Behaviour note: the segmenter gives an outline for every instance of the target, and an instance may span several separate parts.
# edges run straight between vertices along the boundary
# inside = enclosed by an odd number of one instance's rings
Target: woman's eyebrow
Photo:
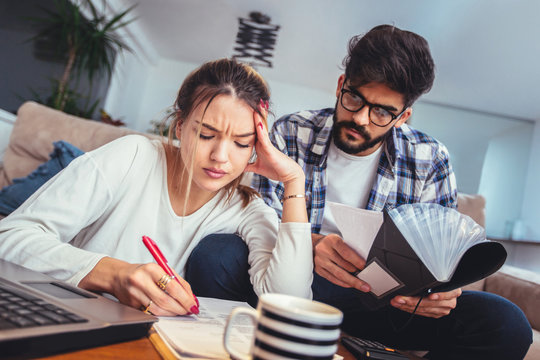
[[[221,133],[222,131],[208,124],[204,123],[202,123],[202,126],[212,131],[216,132]],[[255,132],[248,132],[250,133],[236,134],[232,136],[234,137],[247,137],[255,135]],[[195,122],[199,123],[198,121]]]
[[[251,133],[247,133],[241,134],[233,135],[233,137],[247,137],[254,136],[255,134],[255,132],[249,132]]]

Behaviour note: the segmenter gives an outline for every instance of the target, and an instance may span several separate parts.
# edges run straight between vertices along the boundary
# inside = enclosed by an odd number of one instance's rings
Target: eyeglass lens
[[[344,108],[352,112],[356,112],[362,109],[366,105],[366,101],[359,95],[345,89],[342,93],[342,97],[341,101]],[[378,125],[386,125],[392,121],[394,117],[390,112],[380,106],[369,105],[369,114],[370,120]]]

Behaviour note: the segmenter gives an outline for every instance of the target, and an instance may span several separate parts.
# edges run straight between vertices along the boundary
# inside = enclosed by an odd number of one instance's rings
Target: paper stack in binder
[[[358,297],[367,308],[376,309],[386,305],[396,295],[414,296],[451,290],[468,284],[488,276],[496,271],[503,265],[507,255],[503,245],[486,239],[485,230],[470,218],[454,209],[431,203],[404,204],[386,213],[359,209],[336,203],[329,203],[333,216],[345,242],[366,259],[366,267],[356,275],[372,287],[369,293],[358,292]]]

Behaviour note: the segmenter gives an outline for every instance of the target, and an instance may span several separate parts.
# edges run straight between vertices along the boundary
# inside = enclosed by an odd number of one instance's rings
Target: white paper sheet
[[[332,202],[328,202],[329,207],[335,220],[336,224],[342,235],[344,242],[357,252],[361,256],[366,260],[370,250],[376,236],[383,222],[383,212],[355,208],[350,206]]]

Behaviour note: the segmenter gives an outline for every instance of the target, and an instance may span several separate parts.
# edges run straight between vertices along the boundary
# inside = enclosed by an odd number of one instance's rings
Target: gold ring
[[[146,307],[145,306],[141,306],[140,310],[147,314],[152,315],[154,315],[150,312],[149,308],[152,304],[153,303],[151,299]]]
[[[169,282],[174,278],[166,274],[164,274],[156,284],[164,291],[166,290],[166,287]]]

